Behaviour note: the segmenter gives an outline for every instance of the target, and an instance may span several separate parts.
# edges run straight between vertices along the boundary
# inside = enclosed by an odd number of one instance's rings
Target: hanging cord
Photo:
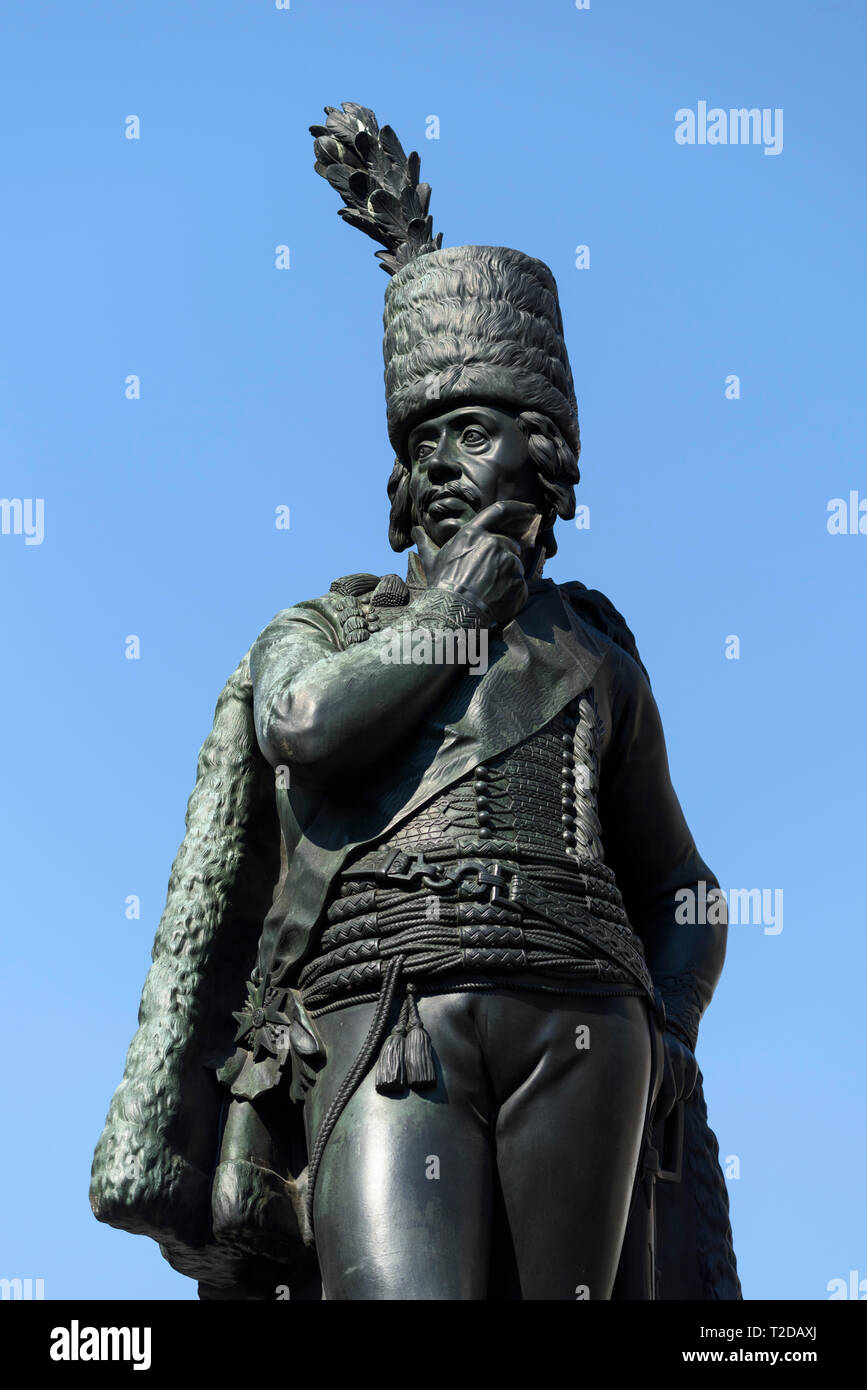
[[[321,1124],[308,1166],[307,1215],[311,1230],[313,1226],[313,1207],[316,1179],[325,1147],[346,1105],[368,1071],[373,1058],[381,1044],[387,1020],[404,961],[400,954],[389,963],[377,1004],[365,1041],[357,1057],[328,1108]]]

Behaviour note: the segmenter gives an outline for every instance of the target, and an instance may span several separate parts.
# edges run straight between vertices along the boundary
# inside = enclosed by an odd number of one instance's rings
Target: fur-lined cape
[[[293,1300],[319,1299],[321,1290],[311,1234],[305,1218],[306,1160],[301,1114],[283,1085],[252,1102],[234,1098],[216,1080],[216,1070],[234,1053],[234,1016],[256,956],[261,928],[282,874],[273,771],[259,752],[254,729],[248,653],[231,676],[218,700],[213,727],[200,752],[196,784],[188,805],[185,837],[175,861],[139,1011],[139,1024],[94,1157],[90,1197],[95,1216],[110,1225],[154,1238],[173,1267],[198,1281],[201,1298],[274,1299],[277,1286],[289,1286]],[[677,1299],[736,1299],[740,1297],[728,1216],[728,1199],[700,1083],[685,1107],[684,1181],[659,1190],[657,1233],[661,1297]],[[604,596],[579,584],[561,587],[581,617],[638,658],[633,637],[622,618]]]
[[[181,1272],[242,1297],[257,1296],[256,1289],[273,1289],[280,1272],[263,1264],[262,1247],[267,1227],[284,1236],[279,1265],[304,1266],[309,1258],[297,1225],[290,1164],[281,1179],[250,1159],[260,1135],[252,1107],[236,1107],[227,1118],[227,1095],[214,1072],[234,1052],[234,1010],[256,957],[259,937],[280,871],[280,846],[274,808],[274,774],[258,749],[254,728],[248,652],[218,698],[213,726],[199,754],[196,783],[188,804],[185,837],[174,862],[139,1011],[139,1026],[128,1051],[124,1076],[112,1100],[93,1163],[90,1199],[97,1219],[158,1241],[166,1258]],[[245,1237],[261,1226],[263,1235],[252,1255]],[[230,1121],[223,1143],[224,1161],[214,1170],[226,1118]]]

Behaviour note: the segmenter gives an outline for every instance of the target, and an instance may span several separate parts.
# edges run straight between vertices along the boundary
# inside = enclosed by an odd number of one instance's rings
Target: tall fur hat
[[[554,276],[544,263],[519,251],[492,246],[460,246],[441,250],[442,234],[433,239],[428,207],[431,187],[419,183],[419,155],[406,156],[391,127],[379,127],[372,110],[347,102],[341,109],[326,107],[326,126],[314,126],[316,170],[338,190],[345,204],[339,215],[387,248],[376,255],[392,278],[386,293],[384,319],[385,378],[389,435],[397,456],[406,462],[406,441],[411,428],[440,404],[444,408],[473,400],[544,413],[556,424],[577,458],[580,447],[577,409]]]

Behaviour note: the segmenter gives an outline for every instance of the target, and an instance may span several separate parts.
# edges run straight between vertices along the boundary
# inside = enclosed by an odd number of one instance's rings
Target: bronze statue
[[[433,234],[418,163],[368,109],[348,102],[313,129],[318,169],[343,197],[342,217],[378,241],[388,283],[384,339],[389,436],[397,458],[388,485],[391,547],[410,551],[407,575],[352,574],[335,580],[329,593],[277,613],[227,682],[206,740],[124,1075],[95,1154],[91,1199],[97,1218],[153,1237],[205,1298],[482,1299],[740,1298],[724,1186],[694,1054],[699,1023],[724,964],[725,922],[678,925],[675,895],[718,885],[698,854],[671,785],[659,715],[630,629],[602,593],[543,577],[557,519],[574,517],[580,439],[555,280],[540,260],[497,246],[443,247]]]

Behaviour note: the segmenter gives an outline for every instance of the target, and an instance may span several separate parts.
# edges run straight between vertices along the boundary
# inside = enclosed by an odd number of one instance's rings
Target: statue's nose
[[[434,453],[428,456],[428,477],[433,482],[441,482],[460,475],[461,467],[448,436],[444,434],[438,441]]]

